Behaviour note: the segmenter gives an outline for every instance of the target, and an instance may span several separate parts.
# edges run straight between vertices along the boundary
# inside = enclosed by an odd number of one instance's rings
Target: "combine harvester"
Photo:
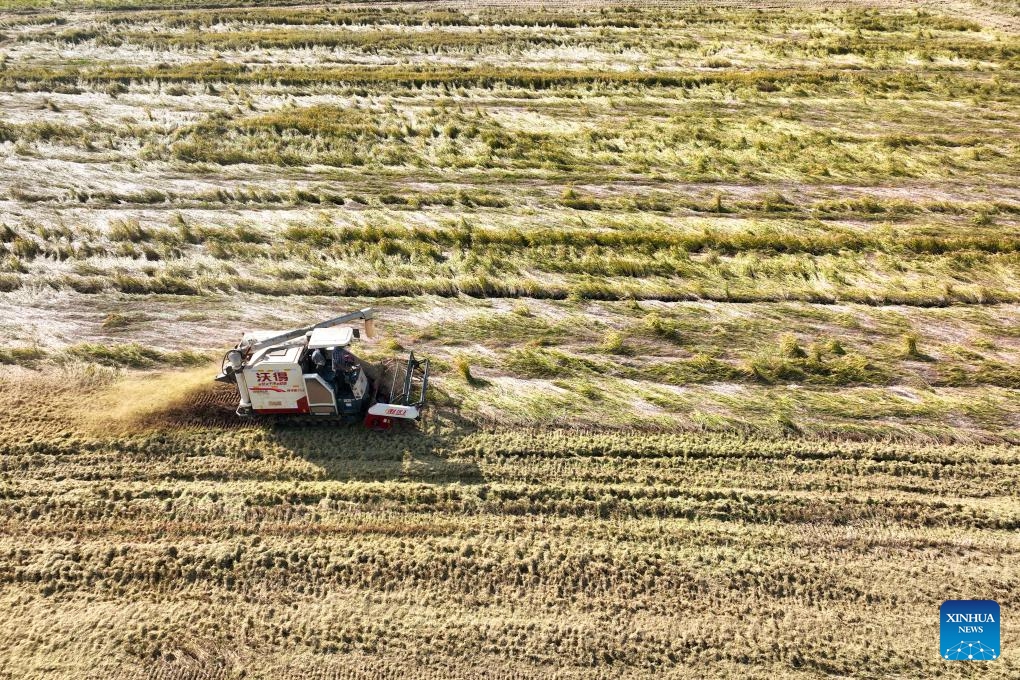
[[[348,350],[352,341],[361,337],[361,329],[341,324],[362,320],[366,337],[374,336],[374,314],[372,308],[366,308],[310,326],[289,331],[254,331],[245,333],[235,348],[227,352],[215,380],[236,385],[240,399],[236,414],[243,417],[269,416],[302,422],[355,422],[362,419],[367,428],[379,431],[391,429],[394,419],[418,420],[426,403],[429,375],[429,359],[416,359],[412,351],[406,362],[397,359],[386,366],[373,379],[364,363]],[[390,391],[382,400],[379,389],[387,383]]]

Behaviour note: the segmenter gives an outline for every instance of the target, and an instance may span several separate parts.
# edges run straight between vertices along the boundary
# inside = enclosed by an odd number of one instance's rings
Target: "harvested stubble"
[[[31,388],[17,409],[6,411],[0,445],[3,473],[4,628],[18,644],[6,651],[13,673],[116,677],[231,674],[294,677],[409,673],[471,678],[483,668],[513,668],[520,675],[634,676],[697,668],[697,675],[761,677],[880,668],[883,673],[929,674],[942,662],[911,653],[931,637],[930,610],[946,597],[989,596],[1009,605],[1015,589],[1020,509],[1011,494],[1018,468],[1015,447],[780,439],[730,435],[605,433],[552,430],[471,430],[435,421],[425,432],[401,432],[387,438],[353,429],[229,429],[165,414],[119,436],[80,428],[66,410],[49,416],[51,428],[26,441],[20,416],[44,406]],[[867,625],[896,627],[897,633],[877,656]],[[47,385],[59,404],[81,396],[80,388]],[[997,667],[1007,677],[1017,662],[1005,654]],[[1005,626],[1004,645],[1016,635]]]

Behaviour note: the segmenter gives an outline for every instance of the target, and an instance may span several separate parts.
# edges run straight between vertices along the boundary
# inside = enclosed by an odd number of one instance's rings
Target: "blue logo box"
[[[947,600],[940,607],[940,656],[946,660],[988,661],[997,659],[1001,655],[1000,640],[1000,607],[994,600]]]

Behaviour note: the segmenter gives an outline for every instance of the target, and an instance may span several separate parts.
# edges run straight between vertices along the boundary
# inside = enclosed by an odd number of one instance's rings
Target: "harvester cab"
[[[370,307],[313,325],[288,331],[253,331],[245,333],[234,349],[227,352],[216,380],[235,384],[239,395],[239,404],[236,411],[239,416],[278,416],[307,421],[330,421],[353,422],[361,420],[373,430],[389,430],[395,419],[418,420],[425,405],[428,386],[429,360],[416,358],[412,352],[407,359],[389,362],[375,373],[348,349],[353,341],[361,337],[361,329],[346,324],[363,320],[365,335],[370,338],[374,336],[374,313]],[[380,400],[382,385],[389,385],[389,392]]]

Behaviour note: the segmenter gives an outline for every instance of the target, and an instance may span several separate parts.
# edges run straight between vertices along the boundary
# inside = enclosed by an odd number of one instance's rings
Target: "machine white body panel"
[[[303,373],[299,363],[302,347],[290,346],[268,348],[257,353],[244,369],[244,378],[247,385],[252,407],[256,413],[308,413],[309,407]]]
[[[334,415],[336,412],[336,397],[333,389],[320,375],[313,373],[305,373],[304,378],[310,413],[321,415]]]
[[[417,419],[419,415],[418,407],[393,404],[381,403],[376,403],[369,408],[368,412],[370,415],[381,416],[389,418]]]
[[[353,329],[349,327],[344,327],[317,328],[312,331],[307,346],[309,350],[339,347],[345,347],[351,343],[353,336]]]

